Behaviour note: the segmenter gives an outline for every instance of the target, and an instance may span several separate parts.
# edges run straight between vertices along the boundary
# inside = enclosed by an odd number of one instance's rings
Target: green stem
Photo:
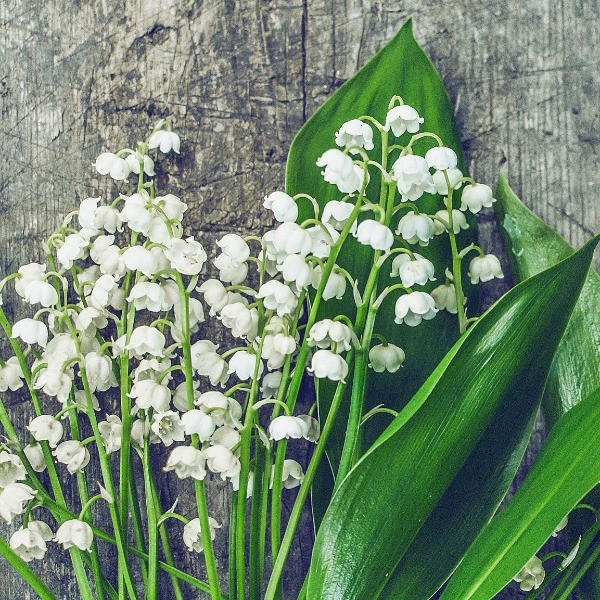
[[[150,482],[150,471],[151,467],[149,459],[149,450],[150,442],[147,436],[144,440],[143,459],[143,466],[145,490],[147,515],[148,551],[148,575],[146,593],[146,600],[156,600],[158,591],[157,584],[158,566],[158,532],[156,506],[152,492],[152,486]]]
[[[326,445],[345,391],[346,383],[339,382],[328,415],[320,437],[295,500],[280,548],[274,563],[273,568],[265,596],[265,600],[273,600],[276,596],[285,563],[291,547],[295,533],[302,515],[302,511],[325,450]],[[347,361],[351,366],[354,362],[353,351],[348,352]]]
[[[264,486],[264,475],[267,456],[267,451],[262,443],[258,442],[256,446],[254,461],[255,466],[254,471],[254,481],[251,504],[250,533],[249,570],[250,577],[249,596],[250,600],[260,600],[260,596],[262,587],[262,570],[264,550],[264,532],[261,526],[263,519],[263,515],[267,515],[263,503],[265,496],[263,488]]]
[[[137,491],[134,478],[131,476],[129,483],[129,494],[131,501],[132,517],[135,543],[138,550],[145,548],[146,546],[142,524],[139,502]],[[144,586],[146,589],[148,575],[147,570],[147,566],[144,561],[140,561],[140,564]]]

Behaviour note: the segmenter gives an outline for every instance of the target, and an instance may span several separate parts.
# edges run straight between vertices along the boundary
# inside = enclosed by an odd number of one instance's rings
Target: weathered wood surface
[[[159,117],[173,116],[184,141],[181,155],[160,182],[191,205],[187,222],[208,241],[223,231],[255,231],[266,224],[260,200],[264,194],[282,185],[287,150],[295,132],[312,112],[390,38],[409,15],[415,18],[415,32],[441,73],[455,106],[471,172],[478,180],[493,183],[500,167],[528,205],[577,247],[600,228],[600,206],[597,201],[600,87],[598,72],[599,4],[596,0],[469,1],[295,0],[178,0],[133,1],[3,0],[0,4],[0,99],[2,126],[0,150],[0,276],[41,255],[40,243],[81,198],[108,190],[95,176],[89,164],[105,148],[115,150],[140,138]],[[60,598],[78,597],[59,552],[52,551],[40,568]],[[3,561],[0,567],[0,597],[11,600],[34,596]],[[484,216],[480,226],[485,247],[499,251],[491,216]],[[220,521],[226,518],[226,493],[219,487],[211,497],[211,508]],[[295,553],[298,566],[310,556],[309,527]],[[24,404],[12,409],[21,424],[30,410]],[[172,485],[164,487],[165,503],[177,494]],[[225,536],[218,536],[217,553],[225,553]],[[182,563],[189,567],[189,558],[180,550]],[[10,298],[4,298],[10,312],[15,309]],[[287,580],[299,580],[292,571]]]

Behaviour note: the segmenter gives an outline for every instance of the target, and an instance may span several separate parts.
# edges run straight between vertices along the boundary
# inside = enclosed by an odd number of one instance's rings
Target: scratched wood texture
[[[41,255],[41,242],[81,198],[109,191],[105,182],[98,180],[89,164],[101,150],[116,150],[140,138],[159,117],[172,116],[183,139],[182,155],[160,172],[159,184],[180,195],[191,207],[186,221],[207,243],[226,231],[253,232],[267,225],[260,201],[264,194],[282,186],[287,149],[302,122],[338,87],[375,53],[410,15],[415,18],[415,34],[440,71],[455,106],[471,173],[479,180],[493,184],[500,167],[527,204],[575,246],[580,246],[600,225],[598,150],[600,93],[599,61],[600,7],[597,0],[452,0],[442,3],[431,0],[147,0],[1,0],[0,5],[0,277]],[[78,598],[63,554],[53,549],[38,568],[60,599]],[[311,535],[308,517],[286,580],[290,590],[297,586],[310,553]],[[6,600],[27,599],[34,596],[5,563],[0,561],[0,597]],[[480,225],[484,247],[501,253],[491,215],[483,215]],[[211,490],[211,510],[220,522],[226,518],[227,495],[223,486]],[[30,406],[13,397],[15,422],[22,425],[30,415]],[[185,490],[170,480],[161,489],[165,506]],[[191,560],[178,543],[177,559],[185,567],[201,572],[200,560]],[[10,315],[22,314],[9,295],[3,300]],[[544,432],[540,425],[533,438],[530,460]],[[217,554],[226,552],[226,535],[217,536]],[[505,591],[501,598],[517,598],[515,591]],[[166,586],[161,597],[171,598]]]

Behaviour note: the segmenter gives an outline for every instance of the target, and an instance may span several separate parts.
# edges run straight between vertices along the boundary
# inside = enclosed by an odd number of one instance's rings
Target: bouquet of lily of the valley
[[[46,262],[26,264],[0,282],[28,306],[31,315],[11,323],[0,307],[0,321],[10,353],[0,363],[0,420],[5,438],[0,453],[0,515],[12,529],[0,552],[42,598],[55,598],[34,561],[44,560],[49,544],[62,545],[83,599],[182,599],[192,587],[214,600],[292,597],[281,579],[311,493],[316,538],[310,567],[293,596],[311,599],[431,598],[444,584],[443,599],[491,598],[514,579],[528,597],[566,598],[575,587],[594,595],[595,560],[600,552],[597,504],[584,496],[600,481],[600,400],[597,371],[568,369],[597,357],[597,314],[598,280],[591,275],[570,325],[594,250],[594,242],[540,274],[545,246],[561,244],[517,201],[503,180],[496,193],[517,276],[529,277],[479,317],[478,285],[503,276],[500,261],[476,244],[473,215],[497,202],[491,188],[465,174],[448,102],[436,72],[414,42],[409,26],[313,116],[296,138],[290,152],[285,190],[268,191],[263,203],[276,225],[259,235],[227,234],[207,249],[185,227],[186,202],[157,186],[154,160],[186,152],[170,122],[162,119],[145,140],[130,148],[99,154],[93,168],[116,183],[111,198],[86,197],[45,243]],[[515,497],[494,517],[523,455],[547,381],[545,407],[556,422],[534,468]],[[156,469],[180,480],[194,510],[162,506]],[[226,482],[231,517],[218,520],[208,509],[213,480]],[[23,431],[14,428],[7,399],[29,400],[35,414]],[[200,553],[205,566],[200,572],[185,572],[172,549],[181,543],[191,553]],[[562,550],[539,552],[547,539],[561,532]],[[215,554],[215,537],[228,536],[228,556]],[[297,461],[301,445],[312,445],[308,464]],[[89,461],[99,464],[101,482],[89,477]],[[75,479],[78,498],[64,493],[68,478]],[[570,347],[560,341],[568,325]],[[284,519],[285,495],[293,508]]]

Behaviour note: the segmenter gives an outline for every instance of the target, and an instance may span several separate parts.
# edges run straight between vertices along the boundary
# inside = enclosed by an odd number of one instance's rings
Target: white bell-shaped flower
[[[279,225],[275,230],[266,233],[263,237],[267,246],[267,254],[279,264],[290,254],[299,254],[303,256],[307,255],[312,251],[313,243],[310,233],[295,223],[290,222],[286,222]]]
[[[294,284],[296,290],[302,290],[309,286],[313,277],[313,268],[302,255],[294,254],[286,257],[281,264],[277,266],[278,271],[280,271],[283,277],[284,281]]]
[[[212,262],[219,271],[219,278],[224,282],[234,285],[238,285],[245,281],[248,273],[248,265],[246,262],[240,261],[237,258],[225,253],[220,253]]]
[[[24,465],[18,455],[12,454],[2,450],[0,453],[0,488],[3,488],[11,484],[25,479],[27,475]]]
[[[295,200],[290,196],[284,192],[280,191],[276,191],[266,196],[265,195],[263,206],[272,211],[275,219],[280,222],[295,222],[298,217],[298,207]]]
[[[118,231],[123,231],[123,225],[119,215],[119,211],[114,207],[106,205],[102,205],[97,207],[95,212],[94,225],[97,229],[104,229],[107,233],[112,234]]]
[[[242,409],[240,404],[234,399],[226,396],[222,393],[217,391],[209,391],[200,395],[197,401],[197,406],[206,412],[214,422],[217,427],[227,426],[237,428],[242,426],[240,420],[242,416]]]
[[[451,187],[455,190],[462,188],[463,182],[458,182],[463,176],[462,172],[459,169],[453,168],[446,171],[436,171],[433,175],[433,180],[437,193],[444,196],[447,196],[449,192],[448,183],[449,181]]]
[[[390,277],[399,276],[404,287],[412,287],[415,285],[424,285],[429,281],[435,281],[433,263],[419,254],[414,253],[414,260],[408,254],[402,253],[396,256],[392,261]]]
[[[282,374],[281,371],[274,371],[269,373],[268,373],[262,378],[260,390],[262,399],[267,399],[276,398],[282,378]]]
[[[320,436],[320,425],[317,419],[309,415],[298,415],[298,418],[302,420],[306,424],[308,428],[308,432],[304,437],[309,441],[315,443],[319,440]]]
[[[354,168],[354,162],[349,156],[340,150],[335,149],[331,149],[324,152],[319,158],[315,164],[319,167],[324,167],[322,174],[325,181],[338,187],[339,191],[345,194],[351,194],[359,190],[362,183],[361,177]]]
[[[358,119],[352,119],[342,125],[335,135],[335,141],[338,146],[347,148],[358,147],[363,148],[368,151],[374,149],[373,136],[373,130],[369,124]],[[353,154],[359,152],[355,149],[349,151]]]
[[[29,485],[17,482],[7,485],[0,493],[0,517],[4,519],[9,525],[14,517],[22,514],[26,503],[33,499],[37,491],[32,489]]]
[[[113,153],[105,152],[99,155],[95,161],[94,166],[97,172],[102,175],[110,175],[110,177],[117,181],[126,181],[130,173],[130,169],[125,159],[122,158]]]
[[[386,116],[385,130],[389,131],[391,129],[394,135],[398,137],[407,131],[414,134],[418,132],[420,125],[425,121],[419,115],[416,109],[411,106],[405,105],[396,106],[389,110]]]
[[[23,387],[23,378],[24,376],[20,365],[17,358],[13,356],[8,359],[3,365],[0,362],[0,392],[5,392],[8,390],[15,391]]]
[[[50,415],[40,415],[32,420],[26,427],[36,441],[48,441],[50,447],[55,448],[62,438],[64,431],[63,426],[60,421]]]
[[[66,440],[68,441],[61,442],[53,452],[53,454],[59,462],[66,465],[69,472],[72,474],[82,470],[88,464],[90,459],[90,455],[86,447],[79,440]]]
[[[422,246],[426,246],[435,234],[435,225],[433,220],[428,216],[424,214],[416,214],[411,212],[405,215],[400,220],[396,232],[399,235],[410,244],[414,244],[418,243]]]
[[[392,167],[392,177],[397,183],[398,190],[401,195],[401,201],[414,201],[418,199],[425,193],[434,193],[436,190],[433,179],[426,161],[423,157],[415,155],[403,155],[396,160]]]
[[[38,304],[44,307],[50,307],[54,306],[58,303],[59,299],[57,291],[51,284],[46,281],[33,281],[26,286],[24,300],[33,305]]]
[[[184,429],[178,413],[170,410],[164,412],[156,411],[153,416],[153,421],[151,425],[151,430],[158,436],[165,446],[170,446],[175,441],[184,441],[185,437]]]
[[[145,410],[152,408],[156,411],[161,412],[165,412],[169,409],[171,400],[171,392],[168,386],[150,379],[135,382],[127,396],[134,399],[138,408]]]
[[[166,342],[165,337],[158,329],[148,326],[141,325],[135,328],[131,335],[129,343],[125,345],[125,349],[129,350],[130,354],[136,358],[141,359],[147,354],[157,357],[162,357],[164,352]]]
[[[160,270],[155,254],[142,246],[133,246],[126,249],[122,254],[122,258],[123,262],[127,268],[132,271],[139,271],[148,277],[151,277]]]
[[[170,221],[182,221],[184,215],[189,206],[178,197],[172,194],[167,194],[163,196],[157,196],[152,200],[153,205],[160,207],[162,211]]]
[[[206,458],[206,462],[208,469],[212,472],[221,476],[221,479],[232,478],[238,476],[241,470],[241,464],[239,460],[229,449],[222,445],[214,445],[205,449],[203,452]]]
[[[410,326],[415,326],[421,323],[422,320],[429,320],[433,319],[438,311],[435,306],[435,301],[430,295],[424,292],[418,291],[401,295],[397,300],[395,304],[395,322],[399,324],[405,323]]]
[[[167,463],[163,470],[167,472],[174,471],[179,479],[191,478],[198,480],[202,480],[206,477],[205,458],[203,452],[190,446],[177,446],[170,454],[168,458]]]
[[[256,295],[256,299],[262,299],[265,307],[269,310],[275,310],[279,316],[291,315],[295,310],[297,306],[298,300],[290,287],[276,280],[270,280],[263,284]]]
[[[33,443],[26,445],[23,449],[24,453],[35,472],[42,473],[46,468],[46,464],[44,455],[42,447],[39,443]]]
[[[148,142],[148,148],[151,149],[159,148],[164,154],[172,151],[178,154],[180,153],[180,138],[175,132],[166,130],[160,130],[153,133]]]
[[[102,439],[104,443],[105,450],[109,454],[120,450],[122,442],[122,423],[118,415],[107,415],[106,420],[98,423],[98,428]]]
[[[246,338],[252,340],[256,337],[257,333],[259,316],[256,307],[248,308],[243,302],[236,302],[227,305],[222,309],[219,317],[225,327],[231,330],[233,336],[239,338]]]
[[[205,411],[198,409],[193,409],[184,413],[181,418],[181,422],[183,426],[186,435],[198,435],[201,442],[207,441],[213,434],[216,426],[213,420]]]
[[[127,224],[130,229],[135,232],[147,235],[153,224],[153,217],[147,207],[150,202],[150,197],[146,191],[142,190],[127,197],[119,216],[120,221]]]
[[[34,389],[42,389],[47,395],[55,397],[62,403],[65,403],[69,396],[73,384],[71,371],[63,372],[60,368],[51,367],[41,369],[34,378],[33,385]],[[59,361],[56,361],[58,366]]]
[[[333,200],[331,200],[324,206],[321,219],[324,224],[329,225],[338,231],[342,231],[355,207],[355,205],[349,202],[344,202]],[[358,223],[354,222],[350,230],[350,233],[354,234]]]
[[[45,348],[48,338],[48,331],[47,327],[43,322],[28,318],[24,318],[13,324],[11,337],[20,339],[27,344],[37,344]]]
[[[405,359],[405,352],[399,347],[393,344],[388,343],[373,346],[369,352],[369,367],[378,373],[386,372],[394,373],[400,369]]]
[[[170,262],[172,268],[181,274],[186,275],[195,275],[199,274],[207,258],[206,253],[202,245],[192,237],[188,237],[186,240],[178,239],[173,239],[170,247],[163,252]]]
[[[185,525],[183,529],[183,540],[185,545],[189,551],[200,553],[203,551],[203,543],[200,522],[199,518],[194,518]],[[210,533],[210,539],[214,540],[216,536],[216,529],[222,526],[213,518],[209,516],[208,518]]]
[[[332,226],[325,224],[321,226],[308,227],[307,231],[310,235],[312,239],[312,246],[311,253],[312,255],[322,259],[327,259],[329,256],[331,251],[331,247],[336,243],[340,235]]]
[[[335,321],[331,319],[324,319],[313,324],[309,332],[307,343],[311,346],[315,346],[321,349],[335,347],[337,353],[350,350],[352,345],[353,333],[349,326],[339,321]]]
[[[61,246],[57,249],[56,254],[58,262],[66,269],[70,269],[76,260],[84,259],[87,255],[87,249],[91,240],[82,234],[83,230],[80,233],[67,235]]]
[[[374,220],[368,220],[361,221],[354,235],[361,244],[367,245],[377,250],[389,251],[393,244],[394,238],[392,231],[385,225]]]
[[[268,430],[270,439],[277,441],[284,439],[297,439],[304,438],[308,435],[309,429],[308,425],[301,419],[295,416],[285,415],[277,417],[271,421]]]
[[[10,548],[25,562],[30,562],[35,559],[43,559],[47,551],[47,547],[46,542],[52,540],[54,536],[49,526],[42,521],[29,521],[26,527],[24,527],[14,532],[9,541]]]
[[[292,459],[285,459],[284,462],[282,472],[282,481],[284,489],[293,489],[301,485],[304,479],[304,474],[301,465],[296,461]]]
[[[93,532],[90,526],[85,522],[78,519],[73,519],[65,522],[57,529],[54,541],[62,545],[64,549],[76,547],[84,551],[90,551],[93,543]]]
[[[105,391],[118,385],[117,379],[112,367],[113,367],[111,359],[109,356],[95,352],[91,352],[85,355],[84,363],[90,391]]]
[[[463,211],[468,210],[476,214],[483,208],[490,208],[495,200],[493,197],[493,193],[490,187],[484,184],[475,183],[466,185],[462,192],[460,209]]]
[[[487,255],[474,257],[470,263],[468,274],[472,284],[489,281],[495,278],[503,279],[504,277],[499,259],[494,254],[485,254]]]
[[[126,155],[125,161],[131,172],[137,175],[142,171],[150,177],[155,177],[154,162],[148,155],[143,155],[136,151],[135,153]]]
[[[434,147],[428,150],[425,155],[425,159],[429,167],[438,170],[456,169],[458,160],[455,151],[450,148],[438,146],[440,147]]]
[[[229,374],[234,374],[243,382],[255,377],[255,371],[258,366],[257,376],[262,374],[264,367],[262,362],[258,356],[246,351],[242,350],[235,353],[229,360]]]
[[[141,310],[146,309],[152,312],[158,312],[171,309],[168,305],[168,299],[163,288],[158,283],[149,281],[140,281],[132,287],[127,301],[132,302],[137,310]]]
[[[204,294],[204,299],[206,303],[210,308],[210,316],[214,316],[220,312],[228,303],[229,296],[227,291],[222,282],[216,279],[208,279],[197,288],[198,291]]]
[[[436,308],[439,310],[446,310],[452,314],[457,314],[457,303],[455,289],[453,283],[443,284],[435,288],[431,293],[431,295],[434,299]]]
[[[206,349],[199,351],[198,342],[195,343],[196,351],[192,350],[193,367],[199,375],[204,376],[209,378],[212,385],[222,384],[223,385],[227,382],[229,375],[228,371],[229,367],[227,362],[214,350]],[[200,340],[200,342],[207,342],[207,340]]]
[[[317,378],[325,378],[334,381],[340,381],[344,382],[348,372],[348,365],[344,359],[338,354],[326,349],[320,349],[312,356],[311,365],[307,370]]]
[[[514,578],[514,581],[520,584],[519,586],[521,590],[527,592],[538,589],[544,581],[545,575],[545,570],[542,562],[535,554]]]
[[[240,236],[236,234],[225,234],[216,242],[223,253],[235,258],[240,262],[244,262],[250,257],[250,249],[247,242]]]
[[[347,280],[345,276],[334,267],[326,283],[323,293],[323,300],[327,301],[332,298],[341,299],[345,293]],[[318,289],[321,282],[322,274],[322,269],[320,265],[317,265],[313,271],[313,277],[312,286],[316,289]]]
[[[446,232],[450,222],[448,211],[444,209],[436,212],[435,216],[439,218],[434,220],[435,231],[435,235],[439,235]],[[465,230],[469,228],[466,217],[463,212],[453,208],[452,213],[452,222],[454,234],[458,234],[461,230]],[[441,219],[444,223],[441,222],[437,219]]]
[[[40,282],[44,280],[46,269],[46,265],[38,263],[30,263],[19,268],[18,271],[19,277],[14,280],[15,291],[20,297],[25,298],[25,291],[28,285],[33,282]]]
[[[235,429],[227,426],[223,426],[215,430],[210,440],[211,445],[222,445],[232,451],[238,445],[241,440],[241,434]]]

